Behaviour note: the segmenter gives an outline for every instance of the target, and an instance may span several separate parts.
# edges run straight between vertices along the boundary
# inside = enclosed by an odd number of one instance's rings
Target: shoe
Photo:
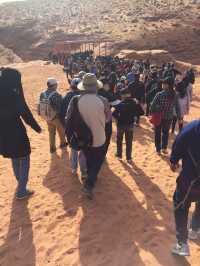
[[[133,163],[132,159],[128,159],[127,162],[129,164],[133,164]]]
[[[157,151],[157,155],[161,156],[159,155],[161,155],[161,151]]]
[[[85,185],[82,189],[82,192],[86,195],[88,199],[92,200],[93,198],[93,196],[92,189],[91,189],[86,186]]]
[[[56,148],[50,148],[50,153],[52,154],[56,152]]]
[[[163,149],[162,152],[163,154],[168,155],[168,150],[167,149]]]
[[[118,160],[122,161],[122,156],[118,156],[117,154],[115,155]]]
[[[18,200],[22,200],[32,196],[34,193],[34,191],[29,190],[28,189],[25,193],[16,195],[16,199]]]
[[[73,175],[77,175],[77,169],[73,169],[71,170],[72,174]]]
[[[60,145],[60,149],[62,149],[68,146],[68,145],[67,141],[66,143],[64,143]]]
[[[172,249],[172,254],[182,256],[190,256],[190,252],[188,244],[182,243],[176,243],[174,247]]]
[[[189,229],[188,236],[189,239],[192,240],[197,240],[198,239],[200,234],[200,230],[196,231],[195,231],[191,229]]]

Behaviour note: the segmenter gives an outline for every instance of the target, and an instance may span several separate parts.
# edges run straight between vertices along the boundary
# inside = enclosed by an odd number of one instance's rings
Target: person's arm
[[[73,125],[73,116],[75,105],[78,105],[79,96],[74,96],[71,100],[69,104],[65,118],[65,132],[67,139],[68,143],[72,142],[71,141],[71,138],[73,134],[73,129],[72,131]]]
[[[120,108],[116,107],[112,114],[112,115],[114,118],[114,119],[118,120],[119,118],[119,109]]]
[[[175,108],[177,116],[177,117],[180,121],[181,117],[181,108],[178,100],[178,96],[176,94],[175,98],[176,96],[175,103]]]
[[[34,118],[27,104],[26,103],[24,98],[22,99],[18,99],[19,103],[19,114],[27,125],[28,125],[34,130],[38,133],[42,132],[41,131],[41,128]]]
[[[106,109],[104,109],[106,120],[106,122],[110,122],[112,119],[112,114],[111,110],[110,105],[107,99],[104,98],[103,102],[104,100],[104,108]]]
[[[138,116],[143,116],[145,113],[141,105],[140,104],[136,104],[135,107],[135,115]]]
[[[161,108],[160,107],[160,93],[157,93],[152,102],[150,108],[150,112],[153,113],[159,112]]]
[[[178,168],[178,164],[181,159],[183,159],[184,155],[188,148],[188,133],[182,132],[176,137],[176,138],[175,142],[173,144],[170,158],[171,170],[174,171]]]

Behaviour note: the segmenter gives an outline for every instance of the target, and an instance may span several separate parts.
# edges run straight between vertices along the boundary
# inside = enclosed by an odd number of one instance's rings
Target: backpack
[[[41,117],[47,121],[51,121],[56,117],[57,113],[53,108],[51,105],[50,98],[51,100],[51,97],[57,92],[53,91],[55,92],[52,92],[48,97],[45,91],[44,93],[44,97],[40,100],[39,107],[39,113]]]
[[[71,148],[78,151],[87,148],[91,147],[93,143],[93,137],[91,131],[83,119],[79,111],[78,107],[78,103],[79,99],[83,96],[74,96],[70,102],[70,106],[72,106],[71,112],[67,114],[67,116],[65,126],[65,135],[66,133],[68,143]]]

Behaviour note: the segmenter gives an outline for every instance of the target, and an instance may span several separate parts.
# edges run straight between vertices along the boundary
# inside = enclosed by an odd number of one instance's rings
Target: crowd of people
[[[165,63],[161,66],[151,64],[149,60],[128,60],[110,56],[104,57],[95,57],[91,51],[75,54],[63,60],[64,69],[70,89],[63,97],[58,90],[58,81],[53,77],[48,78],[46,90],[41,93],[38,106],[38,113],[48,124],[50,153],[56,153],[56,131],[59,136],[61,149],[70,148],[70,162],[72,174],[76,176],[79,165],[83,187],[82,191],[89,199],[93,199],[93,194],[99,172],[106,158],[112,136],[113,122],[115,120],[117,129],[116,146],[116,156],[117,160],[123,160],[123,139],[125,135],[126,150],[125,154],[127,163],[131,165],[134,159],[132,149],[134,137],[134,126],[140,127],[141,121],[141,116],[147,116],[154,129],[155,139],[155,152],[159,156],[168,154],[168,143],[170,131],[174,134],[178,122],[178,133],[172,149],[170,164],[172,171],[176,171],[179,166],[179,161],[182,160],[182,169],[177,180],[177,187],[173,198],[177,237],[177,242],[172,250],[173,254],[185,256],[189,255],[188,237],[196,240],[200,231],[200,184],[199,180],[200,144],[200,120],[194,121],[188,125],[184,126],[184,116],[189,113],[195,76],[193,68],[183,73],[176,69],[173,63]],[[16,195],[17,199],[23,199],[31,196],[34,192],[27,189],[31,152],[29,140],[22,120],[40,134],[41,128],[33,117],[24,97],[20,72],[10,68],[2,68],[0,72],[0,122],[2,126],[0,132],[0,155],[11,158],[14,172],[18,183]],[[197,203],[189,231],[187,227],[189,209],[192,202]]]

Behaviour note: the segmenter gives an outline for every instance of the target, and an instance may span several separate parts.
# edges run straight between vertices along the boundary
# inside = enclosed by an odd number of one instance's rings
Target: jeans
[[[163,119],[161,122],[161,124],[159,126],[155,127],[155,144],[157,152],[158,152],[162,149],[167,149],[169,136],[169,132],[171,125],[172,121],[171,120],[167,120]]]
[[[47,122],[48,125],[49,135],[50,149],[56,149],[56,130],[57,130],[60,140],[60,144],[61,146],[65,144],[66,144],[65,133],[64,128],[59,118],[55,118],[54,120],[50,121]]]
[[[132,151],[133,133],[133,125],[130,125],[120,126],[118,124],[117,129],[117,156],[121,158],[122,158],[122,148],[123,138],[125,134],[126,148],[126,158],[127,160],[131,160],[132,158]]]
[[[29,172],[30,166],[30,157],[29,155],[26,157],[14,159],[12,159],[12,165],[15,177],[16,177],[18,183],[17,194],[18,196],[22,196],[27,193],[25,192],[27,191],[26,188],[28,181]]]
[[[87,172],[86,160],[84,155],[83,151],[77,151],[73,149],[71,149],[70,159],[71,165],[72,170],[77,170],[78,166],[78,162],[79,163],[81,174],[86,174]]]
[[[98,147],[93,147],[83,150],[86,159],[87,167],[87,171],[88,175],[86,181],[85,186],[90,189],[93,189],[97,180],[97,177],[102,165],[105,158],[105,145]]]
[[[189,210],[192,202],[191,200],[187,200],[184,205],[180,206],[177,210],[176,207],[177,207],[179,203],[183,201],[185,195],[182,195],[178,188],[177,188],[174,194],[173,201],[175,210],[174,210],[176,229],[176,233],[177,241],[180,243],[187,243],[188,237],[188,220]],[[200,201],[195,203],[196,204],[191,223],[191,226],[192,230],[197,231],[200,229]]]

